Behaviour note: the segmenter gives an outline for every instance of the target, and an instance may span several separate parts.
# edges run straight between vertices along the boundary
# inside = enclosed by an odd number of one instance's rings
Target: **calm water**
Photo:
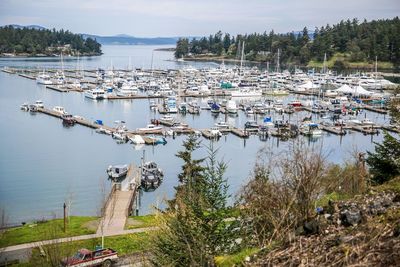
[[[185,136],[179,136],[175,139],[169,138],[166,146],[136,148],[129,144],[118,144],[109,136],[97,134],[92,130],[78,125],[70,128],[63,127],[60,120],[41,114],[34,115],[20,111],[19,106],[24,102],[33,102],[38,99],[42,99],[47,107],[62,106],[70,113],[90,119],[102,119],[106,125],[112,125],[115,120],[125,120],[129,129],[144,127],[152,118],[160,116],[151,111],[147,100],[102,101],[96,102],[88,100],[80,93],[61,93],[46,89],[31,80],[0,72],[0,206],[5,209],[11,224],[55,215],[61,216],[63,201],[71,201],[71,213],[75,215],[97,215],[104,190],[108,192],[110,184],[104,171],[108,165],[134,162],[139,163],[144,148],[148,159],[154,160],[164,169],[165,179],[161,186],[154,192],[144,192],[141,197],[140,214],[152,212],[152,206],[162,206],[163,199],[173,196],[173,188],[177,183],[177,175],[180,171],[181,161],[174,156],[180,149]],[[244,140],[229,134],[221,138],[216,144],[219,149],[219,157],[227,162],[229,166],[226,175],[229,181],[231,194],[235,194],[247,180],[258,150],[265,146],[277,151],[285,147],[288,143],[280,142],[274,138],[262,143],[256,135]],[[93,58],[86,58],[80,61],[84,68],[110,67],[111,62],[116,67],[124,68],[128,66],[130,55],[132,67],[150,67],[154,46],[104,46],[104,56]],[[308,143],[311,147],[322,142],[325,151],[329,152],[329,160],[333,162],[343,162],[355,146],[362,151],[374,149],[372,141],[381,142],[382,135],[372,137],[354,133],[341,137],[324,133],[323,137]],[[59,67],[59,60],[52,58],[40,59],[0,59],[0,66],[27,66],[40,68]],[[196,128],[210,127],[224,116],[215,119],[208,111],[203,111],[200,116],[185,115],[177,118]],[[153,67],[162,68],[180,68],[184,65],[169,60],[173,58],[172,53],[155,51]],[[242,127],[248,118],[241,114],[235,118],[228,117],[228,122]],[[387,117],[373,113],[366,113],[370,119],[381,122],[387,121]],[[75,59],[69,59],[65,63],[66,67],[75,68],[77,63]],[[215,63],[197,63],[196,67],[213,66]],[[291,116],[291,120],[301,119],[304,114]],[[197,153],[199,157],[207,154],[204,148]],[[203,144],[208,145],[209,141],[203,139]]]

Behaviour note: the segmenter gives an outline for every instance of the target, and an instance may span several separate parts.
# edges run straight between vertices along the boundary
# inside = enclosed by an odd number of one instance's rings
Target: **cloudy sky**
[[[166,36],[201,36],[216,32],[219,30],[233,34],[269,31],[273,29],[277,32],[284,32],[301,30],[305,25],[311,29],[317,26],[336,23],[342,19],[357,17],[361,20],[366,19],[392,18],[400,14],[400,0],[394,0],[252,0],[91,0],[0,0],[0,25],[11,24],[29,25],[34,24],[43,26],[48,28],[67,29],[77,33],[86,33],[104,35],[126,34],[145,37]]]

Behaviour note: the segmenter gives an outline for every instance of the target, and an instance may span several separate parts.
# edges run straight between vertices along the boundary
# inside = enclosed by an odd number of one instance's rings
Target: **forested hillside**
[[[305,26],[301,33],[294,33],[278,34],[273,31],[269,32],[232,36],[228,32],[224,34],[220,31],[213,35],[190,41],[184,38],[178,40],[175,55],[178,58],[190,55],[197,56],[201,55],[216,56],[222,56],[226,58],[237,58],[241,50],[241,43],[245,42],[245,59],[250,60],[276,62],[278,49],[280,53],[280,63],[285,64],[296,64],[307,65],[312,61],[322,62],[326,53],[327,60],[334,59],[334,64],[346,64],[346,62],[374,62],[376,57],[382,62],[389,62],[398,68],[400,64],[400,19],[396,17],[392,19],[373,20],[369,22],[365,20],[360,23],[357,19],[342,21],[334,25],[328,25],[313,29],[314,35],[310,38],[309,30]]]
[[[56,31],[56,30],[25,28],[19,28],[11,26],[4,27],[0,27],[0,54],[26,54],[34,56],[37,55],[57,55],[61,53],[68,54],[93,55],[97,55],[101,54],[101,46],[95,39],[89,38],[84,39],[81,35],[62,30]]]

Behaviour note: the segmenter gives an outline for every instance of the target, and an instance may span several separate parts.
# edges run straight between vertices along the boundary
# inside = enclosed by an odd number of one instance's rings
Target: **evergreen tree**
[[[154,258],[154,264],[158,266],[215,266],[214,259],[217,255],[228,252],[234,247],[232,230],[235,224],[227,220],[227,208],[226,203],[228,196],[228,188],[227,181],[223,176],[226,169],[225,163],[216,161],[216,152],[211,146],[205,168],[198,164],[204,160],[192,160],[192,154],[199,146],[197,139],[193,136],[184,142],[184,150],[178,153],[178,157],[185,161],[179,179],[182,184],[178,187],[175,200],[169,203],[168,209],[161,217],[160,231],[156,233],[154,239],[155,245],[153,250]]]
[[[368,156],[366,160],[367,164],[369,165],[372,176],[372,182],[376,184],[381,184],[385,182],[390,180],[396,176],[400,175],[400,141],[393,136],[385,132],[384,137],[383,144],[375,143],[375,152],[367,152]]]

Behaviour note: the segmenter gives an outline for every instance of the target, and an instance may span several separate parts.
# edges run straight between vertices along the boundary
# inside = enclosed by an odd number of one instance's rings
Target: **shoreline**
[[[6,52],[6,55],[2,54],[0,54],[0,58],[36,58],[55,57],[59,57],[62,55],[60,54],[54,54],[50,55],[42,54],[35,55],[29,54],[7,54]],[[83,57],[91,57],[100,56],[104,54],[102,53],[88,53],[84,54],[81,54],[78,56]],[[64,57],[77,57],[77,55],[65,54],[65,55],[63,54]]]

